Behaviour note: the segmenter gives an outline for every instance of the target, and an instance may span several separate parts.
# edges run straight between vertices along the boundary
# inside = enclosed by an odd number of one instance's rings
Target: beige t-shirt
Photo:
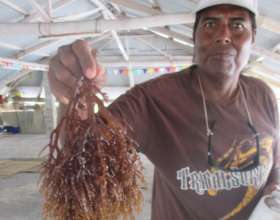
[[[152,161],[155,166],[152,207],[152,220],[207,220],[230,219],[244,220],[248,218],[261,196],[264,187],[268,182],[268,178],[277,158],[277,132],[278,116],[275,97],[267,85],[257,79],[241,75],[240,80],[253,122],[255,128],[260,134],[260,165],[251,170],[239,172],[229,172],[210,167],[208,163],[208,138],[206,134],[206,128],[201,93],[193,88],[198,78],[187,69],[180,72],[168,74],[136,86],[119,98],[109,106],[109,110],[116,116],[126,121],[133,128],[133,137],[141,145],[140,150]],[[231,101],[223,105],[207,102],[207,106],[210,124],[215,121],[214,132],[211,142],[213,153],[213,159],[220,165],[224,167],[231,167],[244,165],[256,155],[256,139],[247,123],[248,119],[240,91],[239,90]]]

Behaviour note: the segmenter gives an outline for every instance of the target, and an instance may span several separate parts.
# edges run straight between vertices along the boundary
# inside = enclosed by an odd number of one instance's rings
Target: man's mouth
[[[209,59],[224,61],[228,61],[233,59],[235,55],[232,53],[214,53],[209,55]]]

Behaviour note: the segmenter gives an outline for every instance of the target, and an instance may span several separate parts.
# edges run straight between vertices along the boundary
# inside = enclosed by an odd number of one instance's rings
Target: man
[[[279,166],[277,145],[278,121],[278,115],[275,97],[269,88],[262,81],[240,74],[248,61],[252,47],[255,41],[256,27],[257,2],[253,0],[202,0],[196,11],[196,19],[194,29],[194,66],[177,73],[168,74],[145,83],[138,85],[120,97],[114,102],[108,108],[114,115],[127,121],[133,129],[133,137],[141,145],[140,150],[154,163],[155,167],[152,208],[152,220],[207,220],[228,219],[247,220],[263,193],[269,193],[279,182],[276,175]],[[62,114],[78,79],[84,74],[87,78],[94,79],[100,85],[104,75],[96,60],[94,55],[84,41],[79,41],[59,49],[58,53],[51,61],[49,74],[50,84],[53,92],[62,104]]]

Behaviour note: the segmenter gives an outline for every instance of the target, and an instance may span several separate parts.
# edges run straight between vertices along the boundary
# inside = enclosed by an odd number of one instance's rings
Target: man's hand
[[[82,40],[78,40],[73,43],[69,45],[63,46],[58,49],[58,53],[51,59],[50,64],[48,75],[49,82],[51,90],[60,103],[67,105],[69,102],[69,100],[73,94],[76,86],[77,81],[83,76],[87,77],[89,79],[94,79],[98,87],[100,87],[104,84],[105,80],[105,76],[104,71],[97,62],[96,57],[96,51],[91,49],[86,41]]]
[[[274,191],[278,189],[278,185],[276,184],[270,184],[266,186],[265,187],[263,192],[263,196],[268,195],[269,195]]]

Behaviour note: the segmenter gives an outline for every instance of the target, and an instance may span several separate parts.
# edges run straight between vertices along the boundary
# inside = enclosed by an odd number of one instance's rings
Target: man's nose
[[[226,45],[231,43],[232,42],[231,38],[231,34],[229,28],[226,26],[224,26],[220,28],[221,29],[217,31],[217,33],[215,43],[218,44]]]

